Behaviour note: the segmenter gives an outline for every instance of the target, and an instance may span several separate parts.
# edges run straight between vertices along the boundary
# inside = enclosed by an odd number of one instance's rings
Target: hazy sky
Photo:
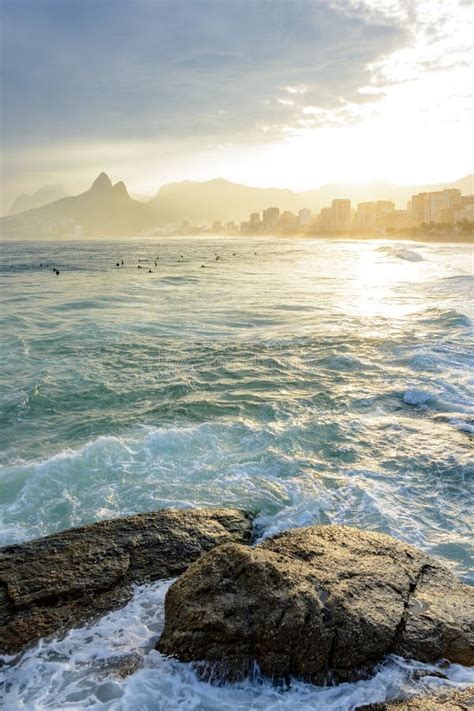
[[[333,180],[362,180],[381,178],[406,183],[456,179],[473,169],[471,132],[473,128],[472,68],[473,6],[468,2],[456,0],[128,0],[2,0],[2,180],[5,203],[21,191],[31,191],[44,184],[62,182],[69,193],[85,189],[99,171],[106,170],[114,180],[124,179],[132,192],[154,193],[163,182],[185,178],[202,179],[220,176],[250,184],[308,188]]]

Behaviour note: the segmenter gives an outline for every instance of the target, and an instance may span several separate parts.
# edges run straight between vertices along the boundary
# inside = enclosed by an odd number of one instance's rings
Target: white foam
[[[394,245],[383,245],[375,249],[375,251],[383,253],[391,257],[403,260],[412,262],[416,262],[423,261],[423,256],[413,250],[407,249],[405,245],[396,244]],[[422,248],[421,245],[416,248]]]
[[[418,406],[427,404],[430,401],[434,399],[433,393],[423,390],[417,388],[413,388],[408,390],[404,393],[403,398],[404,402],[409,405]]]
[[[396,258],[401,259],[406,261],[415,262],[423,261],[423,257],[418,253],[411,250],[399,250],[392,253]]]
[[[26,652],[21,659],[0,668],[0,681],[5,682],[2,701],[4,711],[42,711],[47,709],[54,711],[93,709],[97,711],[168,711],[172,710],[231,711],[253,709],[257,711],[351,711],[358,705],[383,701],[401,694],[409,694],[436,688],[443,684],[462,688],[474,682],[474,670],[452,665],[442,671],[446,680],[427,676],[417,681],[412,675],[415,670],[440,672],[438,667],[393,657],[382,664],[371,679],[329,687],[317,687],[295,680],[288,690],[258,676],[251,681],[218,687],[199,681],[191,666],[165,657],[153,649],[164,623],[164,598],[171,581],[161,581],[150,585],[138,587],[132,600],[122,609],[108,614],[94,624],[70,631],[62,640],[43,641]],[[137,663],[138,669],[126,677],[120,676],[120,668],[131,660]]]

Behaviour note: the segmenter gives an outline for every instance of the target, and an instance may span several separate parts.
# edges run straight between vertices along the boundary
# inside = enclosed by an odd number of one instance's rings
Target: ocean
[[[237,506],[254,512],[260,539],[289,527],[323,523],[340,523],[391,534],[436,556],[466,581],[473,583],[472,503],[474,414],[473,397],[473,248],[468,244],[278,238],[182,237],[120,240],[2,242],[0,262],[0,362],[0,545],[7,545],[93,521],[174,506]],[[438,677],[413,678],[412,670],[429,666],[398,658],[388,659],[370,680],[324,688],[296,682],[287,690],[259,677],[238,685],[215,687],[197,680],[190,666],[166,659],[151,648],[163,623],[163,598],[170,581],[139,587],[129,605],[86,627],[70,631],[64,639],[43,642],[1,667],[4,709],[74,709],[223,711],[229,709],[350,711],[360,705],[443,683]],[[445,672],[448,684],[474,683],[474,671],[453,664]],[[114,673],[114,660],[130,655],[139,660],[139,669],[124,679]]]

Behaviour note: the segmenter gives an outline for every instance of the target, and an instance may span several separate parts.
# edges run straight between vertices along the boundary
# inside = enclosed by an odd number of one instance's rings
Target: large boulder
[[[249,514],[235,509],[167,509],[98,523],[57,533],[44,538],[0,549],[0,653],[14,653],[39,638],[61,632],[123,604],[130,598],[132,584],[173,577],[180,574],[194,561],[217,545],[232,541],[244,544],[250,541],[252,524]]]
[[[435,560],[415,548],[385,535],[370,533],[347,527],[329,525],[290,530],[251,548],[232,543],[217,548],[192,565],[169,589],[165,605],[165,627],[157,646],[160,651],[184,661],[198,662],[202,673],[214,679],[239,679],[249,673],[255,662],[263,673],[275,677],[296,676],[317,683],[353,679],[366,674],[390,652],[430,662],[443,658],[463,664],[474,664],[473,590],[462,584]]]

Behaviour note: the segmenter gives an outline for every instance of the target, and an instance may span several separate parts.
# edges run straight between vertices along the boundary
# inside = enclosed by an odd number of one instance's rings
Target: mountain
[[[451,184],[452,187],[460,189],[461,193],[464,195],[470,195],[474,194],[474,174],[469,174],[463,178],[456,181]]]
[[[47,185],[40,188],[34,193],[32,195],[26,194],[22,194],[16,198],[10,210],[9,214],[12,215],[32,209],[41,207],[47,204],[65,197],[67,196],[62,185]]]
[[[202,182],[186,181],[167,184],[162,187],[154,198],[146,203],[131,199],[123,181],[113,185],[106,173],[101,173],[88,190],[80,195],[60,199],[38,208],[0,218],[0,232],[6,236],[116,236],[134,234],[161,226],[180,223],[187,219],[192,225],[206,225],[218,220],[223,222],[247,220],[251,212],[261,212],[271,206],[295,212],[302,208],[310,208],[314,213],[331,204],[333,198],[349,198],[355,207],[360,202],[380,199],[393,200],[398,207],[404,208],[412,195],[423,191],[440,190],[449,187],[459,188],[463,194],[472,194],[474,190],[474,176],[470,175],[449,184],[400,186],[385,182],[361,184],[341,183],[330,183],[315,190],[300,192],[275,188],[256,188],[219,179]]]
[[[83,234],[87,236],[120,235],[137,233],[152,224],[152,212],[148,206],[129,197],[125,183],[119,182],[113,185],[106,173],[101,173],[94,182],[89,190],[77,196],[63,198],[42,207],[2,218],[0,224],[1,232],[8,236],[79,236]]]
[[[330,204],[333,198],[349,198],[355,207],[358,202],[377,200],[392,200],[400,208],[406,208],[406,203],[414,194],[424,191],[440,190],[449,187],[459,188],[463,194],[472,194],[474,190],[474,176],[470,175],[455,182],[446,184],[401,186],[386,182],[358,183],[329,183],[315,190],[296,192],[290,190],[271,188],[256,188],[219,179],[202,182],[186,181],[167,184],[162,187],[154,198],[148,203],[155,215],[155,221],[158,226],[187,220],[193,224],[208,224],[218,220],[225,222],[231,220],[238,221],[247,220],[250,212],[260,212],[267,207],[276,206],[283,210],[297,211],[302,208],[308,208],[315,212]]]
[[[294,210],[304,206],[296,193],[290,190],[269,188],[257,188],[235,183],[222,179],[215,179],[204,182],[185,181],[163,185],[155,197],[148,203],[155,213],[157,224],[161,225],[188,220],[193,224],[204,224],[219,220],[225,222],[231,220],[239,221],[246,220],[251,212],[260,212],[269,206],[277,206],[282,210]]]

